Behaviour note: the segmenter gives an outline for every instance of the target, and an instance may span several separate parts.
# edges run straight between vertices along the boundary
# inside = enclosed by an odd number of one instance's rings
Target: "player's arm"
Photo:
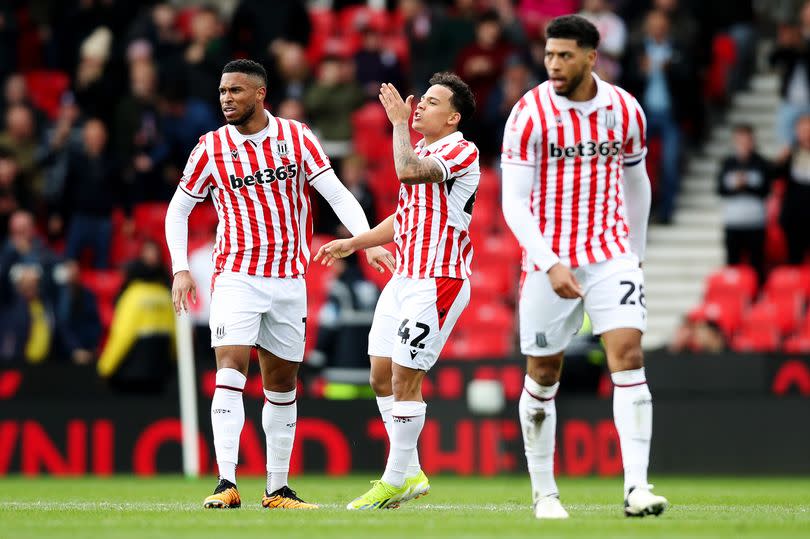
[[[411,145],[409,122],[412,110],[411,105],[413,98],[411,94],[404,102],[399,93],[392,84],[382,84],[379,97],[393,126],[393,145],[394,161],[397,175],[401,182],[410,185],[425,183],[439,183],[447,179],[448,172],[444,165],[437,160],[430,157],[424,159],[420,159]]]
[[[647,173],[645,160],[643,157],[634,163],[625,163],[623,171],[625,200],[631,251],[638,257],[639,262],[643,262],[645,254],[648,223],[651,201],[651,187],[649,178]]]
[[[173,280],[172,291],[172,298],[175,310],[179,315],[183,310],[188,311],[188,295],[191,294],[192,300],[196,304],[196,284],[190,274],[188,259],[188,218],[194,207],[200,200],[190,195],[183,188],[178,188],[175,193],[168,207],[165,220],[165,233],[172,263]]]
[[[644,261],[648,223],[651,201],[651,187],[649,178],[647,174],[645,158],[646,154],[646,118],[643,110],[637,101],[633,98],[630,103],[636,112],[624,147],[623,173],[625,206],[629,230],[630,249],[638,258],[640,263]]]
[[[571,299],[582,296],[583,291],[570,269],[560,263],[560,259],[548,245],[532,215],[528,204],[535,176],[535,168],[520,164],[502,162],[502,209],[505,220],[532,263],[548,274],[553,288],[560,297]]]
[[[321,260],[324,265],[331,266],[336,259],[344,258],[361,249],[366,249],[369,262],[377,271],[382,271],[380,264],[387,266],[389,270],[394,271],[395,262],[391,254],[380,246],[393,242],[394,236],[394,213],[372,229],[354,237],[346,239],[334,240],[322,246],[314,257],[315,262]],[[372,258],[375,249],[380,249],[386,253],[378,258]]]
[[[340,181],[332,170],[328,170],[317,177],[311,184],[328,202],[341,222],[355,238],[369,233],[369,225],[361,206],[356,199]],[[393,227],[391,227],[390,239],[384,242],[371,244],[354,249],[367,249],[366,256],[369,263],[380,272],[384,271],[380,264],[386,264],[393,272],[393,258],[389,252],[380,246],[391,241],[393,237]],[[319,260],[316,255],[315,260]]]

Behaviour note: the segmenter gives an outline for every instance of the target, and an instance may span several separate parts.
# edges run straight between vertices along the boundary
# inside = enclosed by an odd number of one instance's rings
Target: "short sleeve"
[[[178,187],[191,196],[198,199],[205,199],[211,182],[210,160],[208,154],[205,141],[206,136],[203,136],[191,152],[185,167]]]
[[[433,158],[441,167],[443,171],[443,181],[463,176],[478,167],[478,149],[474,144],[463,140],[428,157]]]
[[[302,129],[304,151],[303,152],[303,165],[307,179],[310,183],[323,173],[332,168],[330,160],[324,151],[319,140],[312,132],[307,125],[303,124]]]
[[[638,101],[634,98],[630,96],[628,104],[628,128],[624,143],[624,166],[631,166],[640,162],[645,156],[647,151],[646,144],[646,117]]]
[[[505,125],[502,149],[501,162],[506,163],[530,166],[535,166],[537,157],[538,129],[531,114],[531,110],[525,95],[513,108]]]

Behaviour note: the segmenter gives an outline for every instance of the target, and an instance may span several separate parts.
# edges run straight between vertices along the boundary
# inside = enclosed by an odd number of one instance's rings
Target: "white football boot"
[[[668,507],[668,499],[657,495],[652,492],[653,485],[644,485],[631,488],[625,500],[624,507],[625,515],[629,517],[643,517],[647,515],[653,515],[658,516]]]
[[[563,508],[557,495],[549,495],[538,498],[534,505],[535,518],[540,519],[566,519],[570,517],[567,511]]]

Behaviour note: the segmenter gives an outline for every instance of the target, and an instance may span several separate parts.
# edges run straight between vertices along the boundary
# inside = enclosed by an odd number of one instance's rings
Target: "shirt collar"
[[[612,102],[610,98],[609,89],[609,84],[603,81],[594,73],[591,74],[597,86],[597,92],[594,98],[587,102],[572,101],[565,97],[556,94],[551,86],[549,86],[549,92],[554,105],[560,110],[576,109],[585,114],[589,114],[599,108],[610,106]]]
[[[460,131],[456,131],[442,138],[427,146],[425,146],[425,140],[423,137],[417,144],[417,149],[419,150],[426,149],[432,152],[445,145],[457,142],[463,139],[463,135]]]
[[[269,122],[265,132],[266,138],[275,138],[278,134],[278,126],[273,116],[265,109],[264,112]],[[242,134],[237,130],[235,126],[228,124],[227,126],[231,139],[235,145],[239,146],[247,140],[250,135],[248,136]]]

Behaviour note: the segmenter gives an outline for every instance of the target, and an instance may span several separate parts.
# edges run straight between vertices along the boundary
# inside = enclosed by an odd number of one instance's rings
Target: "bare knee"
[[[610,360],[611,371],[615,372],[638,369],[643,367],[643,352],[639,343],[629,343],[618,346]]]
[[[369,379],[371,387],[375,394],[379,397],[389,396],[393,394],[392,383],[392,379],[390,373],[388,376],[372,370]]]
[[[527,373],[529,377],[542,386],[549,386],[553,385],[559,381],[563,358],[562,354],[556,354],[558,355],[541,357],[529,356],[527,359]]]
[[[421,383],[424,376],[424,371],[420,371],[403,367],[393,369],[392,382],[392,388],[396,401],[422,401],[421,388]]]
[[[263,385],[266,390],[277,392],[288,392],[296,389],[297,383],[298,363],[287,362],[287,364],[279,366],[275,368],[267,370],[263,378]]]

